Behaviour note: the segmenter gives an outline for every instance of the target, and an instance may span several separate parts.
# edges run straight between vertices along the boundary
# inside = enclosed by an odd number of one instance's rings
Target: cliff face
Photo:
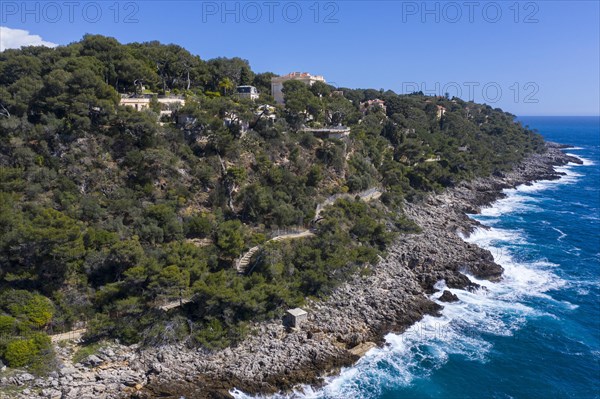
[[[420,234],[404,235],[392,246],[386,259],[382,259],[369,275],[359,275],[337,289],[325,301],[308,303],[309,319],[299,330],[287,332],[279,321],[257,324],[253,333],[237,347],[211,353],[187,349],[182,346],[168,346],[140,351],[123,347],[94,359],[87,359],[87,367],[78,364],[50,378],[34,381],[47,398],[63,393],[66,398],[93,395],[100,397],[134,396],[144,398],[181,396],[199,398],[229,397],[228,391],[235,387],[248,393],[271,393],[289,389],[299,383],[319,384],[323,375],[354,363],[362,351],[351,349],[368,342],[382,343],[384,335],[390,332],[402,332],[425,315],[438,313],[441,306],[427,298],[426,294],[434,291],[434,284],[443,278],[451,288],[476,288],[463,272],[494,281],[502,278],[502,267],[494,263],[491,253],[461,239],[459,234],[468,235],[477,224],[467,216],[502,196],[502,189],[537,180],[561,178],[552,166],[580,161],[563,153],[557,145],[548,144],[547,152],[530,156],[509,173],[462,184],[439,195],[431,196],[419,204],[405,204],[405,212],[423,228]],[[2,385],[21,383],[18,376],[2,380]]]

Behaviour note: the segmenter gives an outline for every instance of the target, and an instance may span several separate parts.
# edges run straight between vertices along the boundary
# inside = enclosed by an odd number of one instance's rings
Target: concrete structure
[[[135,108],[136,111],[140,111],[149,108],[150,103],[150,99],[149,98],[141,97],[121,97],[120,104],[120,105],[129,106]]]
[[[438,105],[437,106],[437,119],[441,119],[442,117],[445,113],[446,112],[446,108],[442,106]]]
[[[138,112],[149,108],[152,99],[154,95],[147,94],[147,95],[132,95],[121,94],[120,105],[130,106],[136,109]],[[161,115],[167,114],[171,114],[173,109],[175,109],[185,105],[185,101],[184,97],[174,96],[165,96],[163,97],[157,97],[157,101],[161,106]]]
[[[349,137],[351,131],[349,127],[343,126],[335,126],[337,127],[317,128],[306,128],[302,131],[313,133],[317,137],[321,138],[334,139],[344,139]]]
[[[296,309],[291,309],[287,311],[285,321],[286,326],[290,328],[300,328],[301,325],[308,320],[308,313],[300,308],[294,308]]]
[[[252,100],[258,99],[259,98],[259,94],[255,86],[238,86],[236,90],[238,96],[242,98],[248,98]]]
[[[315,83],[319,81],[325,83],[324,77],[319,75],[312,75],[308,73],[304,72],[293,72],[287,75],[276,77],[271,78],[271,91],[274,98],[276,102],[280,104],[284,104],[283,83],[290,80],[298,80],[310,86]]]

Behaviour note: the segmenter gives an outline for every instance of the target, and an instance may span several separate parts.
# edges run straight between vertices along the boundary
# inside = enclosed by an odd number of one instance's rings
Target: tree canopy
[[[65,331],[87,320],[88,339],[117,338],[124,342],[159,343],[181,338],[209,348],[228,345],[242,338],[249,322],[278,316],[287,307],[300,305],[307,296],[324,296],[358,270],[376,262],[397,234],[409,234],[420,229],[402,213],[402,204],[467,180],[507,170],[529,153],[541,148],[542,138],[514,121],[514,116],[485,105],[419,94],[399,95],[389,91],[338,88],[319,82],[311,86],[292,80],[284,84],[285,105],[276,105],[269,93],[272,73],[257,73],[241,58],[204,60],[177,45],[154,42],[122,44],[110,37],[86,35],[81,41],[57,48],[31,47],[0,52],[0,336],[0,356],[12,366],[24,366],[43,361],[48,352],[46,333]],[[119,104],[121,93],[154,95],[181,94],[186,105],[161,119],[156,108],[139,111]],[[350,137],[339,139],[316,136],[305,128],[331,128],[341,125],[351,128]],[[289,241],[267,241],[286,228],[293,231],[311,229],[316,236]],[[248,84],[258,87],[262,97],[256,102],[235,96],[235,86]],[[240,256],[259,245],[246,274],[238,274],[235,265]],[[380,201],[364,202],[351,197],[371,187],[385,192]],[[186,298],[195,304],[164,313],[159,306]],[[362,102],[381,99],[386,107],[361,107]],[[331,204],[316,218],[317,204]],[[335,201],[325,201],[334,194],[346,194]],[[440,118],[437,107],[447,110]]]

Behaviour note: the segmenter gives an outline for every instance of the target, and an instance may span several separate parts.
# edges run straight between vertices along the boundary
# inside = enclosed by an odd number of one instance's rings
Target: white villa
[[[121,94],[120,105],[129,106],[135,108],[136,111],[141,111],[150,107],[150,103],[152,99],[153,95],[133,95]],[[173,110],[181,107],[185,105],[185,98],[181,96],[168,96],[164,97],[157,97],[157,101],[161,106],[161,116],[167,114],[171,114]]]
[[[259,94],[256,88],[257,87],[244,85],[245,86],[238,86],[236,90],[238,96],[242,98],[248,98],[252,100],[255,100],[259,98]]]
[[[287,75],[276,77],[271,78],[271,91],[274,98],[276,102],[280,104],[284,104],[284,95],[282,91],[283,87],[283,83],[289,80],[298,80],[303,82],[309,85],[309,86],[319,81],[325,83],[324,77],[319,75],[312,75],[306,72],[292,72]]]

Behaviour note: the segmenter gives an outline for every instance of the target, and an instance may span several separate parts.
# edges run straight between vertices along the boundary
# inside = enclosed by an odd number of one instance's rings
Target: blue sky
[[[238,56],[249,60],[255,72],[271,71],[280,74],[301,70],[324,75],[328,82],[351,88],[386,88],[401,93],[419,88],[432,94],[449,93],[502,108],[517,115],[599,115],[600,108],[600,1],[457,1],[453,2],[391,1],[249,1],[233,2],[211,1],[120,1],[26,2],[1,0],[0,5],[0,25],[13,29],[23,29],[47,42],[65,44],[78,40],[86,33],[97,33],[115,37],[122,42],[159,40],[164,43],[176,43],[205,59],[221,56]],[[9,41],[8,31],[4,29],[2,41]]]

